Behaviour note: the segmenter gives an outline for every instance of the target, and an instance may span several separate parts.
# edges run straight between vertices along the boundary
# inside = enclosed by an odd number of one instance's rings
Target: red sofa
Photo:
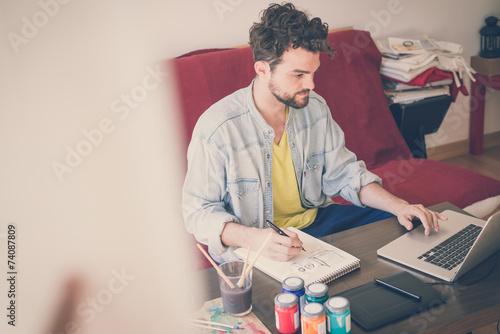
[[[428,206],[448,201],[462,209],[489,198],[500,197],[500,182],[469,170],[437,161],[422,159],[414,159],[399,131],[388,107],[379,72],[381,61],[381,55],[368,32],[357,30],[343,30],[329,33],[330,44],[337,52],[337,56],[333,59],[328,58],[326,54],[321,55],[321,67],[315,76],[315,91],[325,98],[331,110],[333,117],[345,133],[347,148],[354,152],[360,160],[364,160],[368,168],[382,178],[384,188],[412,203],[419,203]],[[236,90],[247,86],[255,76],[252,53],[249,47],[244,48],[199,50],[168,61],[168,65],[177,85],[179,100],[179,110],[184,121],[185,147],[189,143],[194,126],[199,116],[212,104]],[[199,265],[200,269],[208,265],[203,258]],[[342,199],[336,198],[337,203],[348,204]]]

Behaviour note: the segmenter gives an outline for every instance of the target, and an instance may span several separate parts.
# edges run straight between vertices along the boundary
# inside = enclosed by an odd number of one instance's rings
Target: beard
[[[284,92],[279,89],[272,79],[269,83],[269,90],[278,101],[290,107],[294,108],[299,109],[303,108],[307,106],[309,101],[309,95],[302,97],[298,97],[297,95],[305,93],[309,93],[309,89],[302,90],[293,94],[289,94]]]

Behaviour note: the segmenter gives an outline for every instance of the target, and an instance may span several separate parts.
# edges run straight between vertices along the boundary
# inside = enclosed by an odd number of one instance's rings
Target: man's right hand
[[[287,261],[289,260],[302,251],[302,247],[303,243],[295,232],[285,229],[285,233],[290,237],[280,235],[271,229],[263,229],[248,227],[235,223],[227,223],[221,235],[222,243],[228,246],[244,247],[245,248],[251,247],[252,251],[258,251],[270,233],[272,233],[272,236],[266,246],[261,255],[277,261]]]

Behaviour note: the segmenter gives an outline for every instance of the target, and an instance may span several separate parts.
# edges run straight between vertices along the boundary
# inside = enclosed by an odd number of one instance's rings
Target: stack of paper
[[[460,88],[463,74],[465,73],[473,80],[474,71],[464,60],[460,55],[462,51],[462,46],[458,44],[433,40],[426,37],[421,39],[390,38],[375,42],[383,56],[380,71],[383,78],[387,97],[390,104],[395,103],[410,103],[427,98],[450,94],[450,87],[453,83]]]
[[[433,97],[444,95],[450,95],[450,89],[451,79],[449,79],[450,83],[444,85],[440,85],[436,86],[431,83],[427,86],[421,88],[391,81],[386,79],[384,79],[385,94],[390,103],[410,103],[428,98]],[[393,87],[395,88],[388,88]]]

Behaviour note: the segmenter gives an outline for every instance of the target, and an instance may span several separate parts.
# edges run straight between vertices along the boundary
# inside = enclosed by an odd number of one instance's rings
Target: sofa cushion
[[[420,159],[411,159],[407,160],[393,161],[372,170],[383,179],[384,188],[398,196],[407,200],[412,203],[420,203],[425,206],[429,206],[444,202],[449,202],[461,208],[463,208],[484,199],[500,195],[500,181],[492,179],[471,170],[452,165],[439,161]]]
[[[425,206],[429,206],[445,202],[449,202],[461,208],[472,207],[476,212],[469,212],[481,218],[487,216],[497,206],[500,199],[500,181],[493,179],[470,170],[438,161],[422,159],[410,159],[408,160],[394,160],[371,170],[383,179],[383,187],[391,193],[412,203],[419,203]],[[473,205],[484,200],[489,200],[484,210],[476,209]],[[341,204],[352,204],[339,197],[335,197],[334,202]]]
[[[391,160],[409,158],[410,152],[399,131],[390,111],[379,72],[381,61],[381,54],[367,31],[347,30],[329,34],[330,45],[337,51],[337,56],[330,60],[326,54],[321,54],[321,67],[315,76],[315,91],[323,97],[330,108],[334,119],[344,131],[346,140],[346,147],[357,155],[358,159],[365,161],[369,170]]]
[[[247,87],[255,76],[253,57],[250,47],[231,49],[208,49],[195,51],[179,57],[171,62],[171,67],[177,86],[181,114],[184,124],[185,144],[189,143],[196,122],[203,112],[216,102],[239,89]]]

